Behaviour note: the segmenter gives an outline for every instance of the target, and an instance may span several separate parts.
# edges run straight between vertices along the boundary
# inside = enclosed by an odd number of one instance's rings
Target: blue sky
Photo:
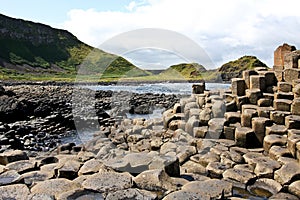
[[[245,55],[255,55],[269,66],[273,67],[273,52],[277,47],[285,42],[300,48],[299,34],[300,30],[300,0],[294,0],[226,0],[111,0],[45,0],[0,0],[0,13],[13,17],[21,18],[47,24],[57,28],[68,30],[82,41],[97,48],[106,41],[115,36],[125,32],[143,28],[154,28],[171,30],[184,35],[194,41],[204,50],[214,63],[210,68],[220,67],[224,63],[238,58]],[[157,51],[155,55],[153,47],[151,51],[137,52],[126,57],[140,66],[140,67],[148,65],[152,55],[154,62],[153,66],[166,66],[179,61],[167,52]]]
[[[132,1],[130,0],[70,0],[11,0],[0,0],[1,5],[0,8],[0,13],[13,17],[21,18],[30,20],[34,21],[47,23],[53,25],[62,23],[68,19],[68,12],[75,9],[82,9],[84,10],[93,9],[97,11],[118,11],[125,12],[127,11],[126,7]]]

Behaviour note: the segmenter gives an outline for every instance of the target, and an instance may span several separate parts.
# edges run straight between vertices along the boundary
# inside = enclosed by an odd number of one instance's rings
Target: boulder
[[[138,188],[151,191],[165,191],[170,190],[168,191],[173,191],[177,188],[176,187],[173,183],[171,177],[169,177],[165,171],[160,169],[154,169],[156,170],[151,170],[145,171],[141,173],[132,179]]]
[[[286,163],[279,169],[280,170],[275,171],[274,178],[276,181],[283,185],[291,184],[294,179],[300,176],[300,164],[295,161],[290,161]]]
[[[0,186],[6,185],[13,184],[21,182],[22,178],[20,174],[19,174],[14,170],[10,170],[5,172],[1,174],[0,175]]]
[[[11,150],[13,151],[8,151],[0,154],[0,164],[5,165],[9,163],[21,160],[29,160],[29,159],[26,153],[20,150]]]
[[[207,171],[205,166],[204,166],[199,163],[198,163],[190,160],[186,162],[181,166],[180,170],[182,175],[182,173],[189,173],[196,174],[207,175]]]
[[[273,159],[277,160],[281,157],[290,157],[288,158],[292,157],[291,153],[290,152],[286,147],[282,146],[279,146],[276,145],[272,146],[269,150],[269,156]]]
[[[269,195],[274,195],[281,191],[282,187],[279,183],[271,179],[263,178],[259,178],[261,179],[257,179],[253,185],[248,186],[247,190],[252,193],[256,193],[253,191],[260,190],[264,190],[270,192],[268,193],[272,193]]]
[[[276,170],[280,168],[281,166],[281,164],[279,162],[272,159],[268,157],[262,156],[263,157],[258,157],[253,159],[254,164],[252,165],[255,165],[254,172],[255,173],[257,177],[264,178],[273,178],[274,172]]]
[[[296,181],[289,185],[288,190],[291,194],[293,194],[299,198],[300,198],[300,180],[299,180],[297,181]]]
[[[284,200],[282,199],[291,200],[296,200],[300,199],[298,197],[288,193],[280,192],[274,195],[269,198],[271,200]]]
[[[226,106],[224,101],[222,100],[217,100],[219,101],[215,101],[212,105],[212,109],[211,107],[212,113],[213,118],[220,118],[224,117],[224,113],[226,112]]]
[[[61,178],[57,178],[59,179],[53,179],[40,182],[37,182],[31,189],[31,193],[34,194],[45,194],[54,196],[57,198],[59,194],[72,190],[81,188],[80,187],[80,185],[73,182],[67,179]]]
[[[288,133],[290,134],[287,139],[287,147],[289,151],[292,155],[294,158],[298,158],[297,155],[297,143],[299,143],[300,141],[300,133],[299,135],[293,134]],[[293,128],[292,130],[294,130]]]
[[[178,190],[180,191],[176,191],[169,194],[162,199],[163,200],[167,200],[182,199],[197,200],[201,199],[202,200],[210,200],[210,196],[208,195],[203,194],[201,195],[198,193],[197,193],[190,191]]]
[[[99,172],[99,170],[103,168],[104,166],[102,162],[100,160],[96,159],[92,159],[87,161],[83,164],[83,165],[78,172],[78,174],[79,176],[84,175],[91,174]]]
[[[223,179],[231,182],[236,186],[243,188],[245,188],[250,184],[251,184],[255,181],[256,177],[255,174],[248,171],[232,168],[231,169],[227,169],[223,174]]]
[[[101,173],[97,173],[90,176],[82,183],[82,187],[88,190],[98,191],[98,192],[102,193],[106,192],[115,191],[126,189],[132,187],[132,176],[128,173],[126,172],[124,173],[108,172],[105,172]]]
[[[137,200],[142,199],[153,200],[157,199],[157,195],[155,193],[144,190],[142,190],[134,188],[129,188],[129,189],[112,192],[108,193],[107,197],[104,199],[109,200],[122,200],[126,199]]]
[[[95,192],[82,189],[76,189],[66,192],[63,193],[59,195],[57,199],[64,200],[74,199],[78,200],[83,199],[87,199],[104,200],[104,195],[100,193],[97,193]]]
[[[287,142],[287,137],[285,136],[273,134],[272,135],[268,135],[264,137],[263,147],[266,152],[269,152],[270,148],[275,145],[280,146],[284,146]]]
[[[212,118],[212,112],[210,108],[204,108],[200,113],[199,117],[199,121],[200,125],[208,125],[209,120]]]
[[[207,196],[207,194],[210,198],[211,199],[215,199],[223,197],[227,197],[232,196],[232,184],[226,181],[215,179],[210,179],[212,180],[200,181],[193,181],[183,186],[182,189],[183,191],[192,192],[196,193],[201,196]]]
[[[205,90],[205,83],[203,82],[204,83],[194,84],[192,86],[192,93],[195,94],[203,94]]]
[[[32,172],[28,172],[21,175],[22,179],[23,179],[25,184],[29,186],[30,186],[35,183],[38,182],[39,182],[51,179],[53,177],[53,173],[52,172],[42,171],[30,171]]]
[[[15,185],[0,186],[0,192],[1,196],[0,198],[4,200],[14,199],[17,200],[25,200],[29,199],[30,192],[27,186],[23,184],[13,184]]]

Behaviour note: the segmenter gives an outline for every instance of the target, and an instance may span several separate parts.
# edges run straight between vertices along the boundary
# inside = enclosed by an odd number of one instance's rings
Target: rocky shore
[[[121,92],[115,93],[111,91],[94,91],[87,89],[74,89],[74,86],[69,85],[51,84],[49,85],[28,83],[19,84],[5,83],[0,89],[0,152],[10,149],[14,149],[34,151],[48,151],[58,146],[65,137],[76,134],[76,130],[80,128],[91,128],[93,132],[101,126],[107,127],[113,125],[121,116],[117,116],[122,110],[122,114],[129,112],[137,114],[144,114],[151,113],[154,107],[159,107],[165,109],[172,107],[178,101],[178,97],[174,95],[140,94],[133,94],[126,92]],[[72,107],[72,102],[79,98],[83,106],[78,109]],[[105,110],[112,110],[114,115],[109,116]],[[85,106],[92,104],[89,102],[93,102],[92,108]],[[96,113],[92,116],[90,113]]]
[[[300,70],[298,66],[300,53],[286,44],[275,50],[275,69],[257,68],[243,72],[243,78],[232,79],[231,89],[227,91],[205,91],[205,84],[194,84],[191,97],[182,98],[164,112],[162,118],[148,119],[133,119],[121,118],[121,109],[117,108],[115,118],[100,124],[92,140],[82,145],[68,144],[61,145],[54,151],[31,154],[23,150],[7,150],[0,154],[0,191],[3,199],[108,199],[161,199],[165,200],[178,199],[296,199],[300,199],[300,79]],[[167,101],[158,100],[155,105],[169,105],[173,97]],[[8,87],[3,92],[12,91],[15,95],[3,94],[12,98],[19,93]],[[104,104],[99,104],[98,108],[104,109]],[[143,99],[138,96],[132,99]],[[127,99],[124,94],[122,99]]]

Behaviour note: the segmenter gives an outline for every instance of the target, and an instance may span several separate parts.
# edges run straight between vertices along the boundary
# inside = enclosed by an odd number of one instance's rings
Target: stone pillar
[[[247,70],[243,71],[243,79],[245,80],[246,88],[246,89],[250,89],[250,76],[254,75],[258,75],[258,73],[254,70]]]
[[[263,92],[264,90],[265,92],[266,86],[265,76],[259,75],[252,75],[254,76],[250,76],[250,89],[259,89]]]
[[[272,125],[272,121],[270,119],[262,117],[254,117],[252,120],[252,127],[255,134],[258,140],[261,145],[263,144],[263,140],[265,136],[266,127]]]
[[[293,115],[300,115],[300,98],[295,98],[297,99],[294,99],[292,104],[291,107],[291,111]]]
[[[249,103],[256,105],[259,98],[260,99],[262,96],[262,94],[260,89],[247,89],[246,92],[246,96],[248,97]]]
[[[233,77],[231,86],[232,88],[232,94],[239,96],[241,96],[245,95],[245,90],[246,88],[244,79],[240,78],[234,78]]]
[[[288,82],[292,83],[294,79],[295,80],[300,78],[300,69],[295,69],[291,68],[289,69],[285,69],[284,72],[284,79],[287,83]]]
[[[192,93],[195,94],[203,94],[205,90],[205,82],[204,82],[197,84],[193,84],[192,87]]]
[[[297,68],[295,69],[299,68],[298,65],[298,61],[300,58],[300,51],[291,51],[293,52],[289,52],[285,53],[284,58],[284,67],[285,69],[292,68]]]
[[[252,109],[245,109],[241,116],[241,125],[244,127],[252,127],[252,119],[253,117],[257,117],[257,111]]]
[[[273,101],[273,105],[275,109],[275,110],[279,111],[283,111],[290,112],[291,108],[292,101],[291,100],[283,99],[276,99]]]
[[[247,148],[256,147],[260,145],[257,141],[255,134],[251,128],[245,127],[237,127],[235,131],[235,141],[237,146]]]
[[[276,70],[283,70],[284,68],[284,55],[289,52],[291,52],[297,49],[293,46],[289,45],[285,43],[285,44],[282,45],[277,48],[274,52],[274,66],[273,68],[276,72]]]

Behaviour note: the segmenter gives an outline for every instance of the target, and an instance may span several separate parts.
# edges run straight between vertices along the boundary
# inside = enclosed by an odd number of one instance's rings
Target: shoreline
[[[118,84],[129,85],[149,84],[158,83],[204,83],[202,82],[209,83],[229,84],[232,82],[228,81],[219,82],[200,80],[178,80],[158,81],[111,81],[105,82],[107,81],[99,82],[75,82],[55,81],[28,81],[8,80],[2,80],[4,81],[0,81],[0,85],[6,86],[25,85],[29,85],[50,86],[64,86],[85,85],[89,85],[93,86],[98,85],[114,85]]]

